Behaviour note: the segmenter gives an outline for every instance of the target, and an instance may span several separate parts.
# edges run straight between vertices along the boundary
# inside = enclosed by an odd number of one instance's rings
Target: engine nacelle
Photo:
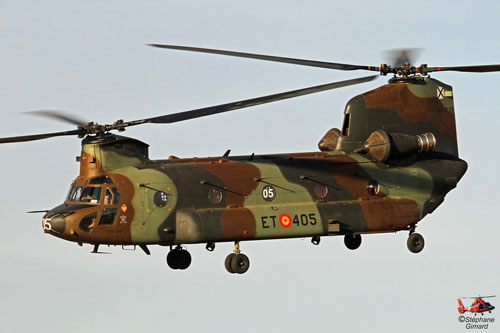
[[[367,138],[362,148],[358,150],[359,152],[363,151],[371,155],[379,162],[385,162],[390,158],[404,157],[414,153],[423,152],[433,152],[436,148],[436,137],[430,132],[418,135],[411,135],[399,133],[389,133],[383,130],[376,130]]]

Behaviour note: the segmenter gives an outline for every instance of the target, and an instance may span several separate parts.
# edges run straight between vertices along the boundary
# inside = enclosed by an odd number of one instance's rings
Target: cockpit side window
[[[114,187],[113,188],[109,187],[107,187],[105,191],[104,200],[104,205],[116,205],[118,204],[120,199],[120,195],[118,189]]]
[[[106,188],[104,199],[104,205],[111,205],[113,201],[113,194],[110,188]]]
[[[113,204],[118,204],[120,200],[120,194],[117,188],[112,188],[113,193],[114,195]]]
[[[86,187],[83,191],[82,195],[80,199],[80,202],[86,202],[96,204],[100,202],[101,187]]]
[[[101,218],[99,222],[99,225],[112,225],[114,222],[116,214],[118,209],[116,208],[104,208],[102,211]]]

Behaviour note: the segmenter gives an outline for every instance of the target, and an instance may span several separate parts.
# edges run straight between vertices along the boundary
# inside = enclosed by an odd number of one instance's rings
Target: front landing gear
[[[242,254],[239,248],[239,242],[235,242],[235,247],[232,253],[227,256],[224,263],[226,270],[230,273],[242,274],[246,272],[249,268],[250,264],[249,259],[246,255]]]
[[[421,252],[424,247],[425,244],[423,236],[418,233],[412,232],[409,236],[407,242],[408,249],[413,253],[417,253]]]
[[[184,249],[179,245],[177,245],[175,249],[171,249],[167,256],[166,260],[169,267],[176,270],[184,270],[188,268],[190,266],[191,262],[191,256],[189,252],[185,249]]]

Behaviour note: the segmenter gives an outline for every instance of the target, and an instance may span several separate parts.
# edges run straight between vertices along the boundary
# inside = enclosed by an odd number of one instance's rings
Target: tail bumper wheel
[[[417,233],[413,233],[409,235],[407,242],[408,249],[413,253],[417,253],[421,252],[424,247],[425,244],[423,236]]]

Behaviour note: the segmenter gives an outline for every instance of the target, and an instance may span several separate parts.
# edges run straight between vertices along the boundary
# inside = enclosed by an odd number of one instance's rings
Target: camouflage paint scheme
[[[73,185],[87,187],[91,178],[107,175],[114,184],[90,185],[102,187],[100,204],[67,201],[44,215],[43,226],[45,231],[58,237],[75,242],[97,244],[155,244],[166,245],[373,233],[392,232],[408,229],[439,206],[447,193],[455,187],[467,169],[467,163],[458,157],[452,87],[433,79],[417,77],[393,82],[353,98],[346,106],[344,128],[331,140],[325,135],[330,147],[320,152],[274,155],[179,159],[171,156],[168,160],[148,160],[148,145],[134,139],[108,134],[101,138],[89,137],[83,140],[80,160],[80,174]],[[393,156],[386,162],[378,162],[371,155],[359,150],[371,133],[377,130],[414,135],[430,132],[435,136],[437,144],[434,152],[415,152]],[[106,186],[111,190],[116,187],[120,194],[119,203],[103,205]],[[116,209],[114,220],[105,225],[99,224],[103,210]],[[162,208],[155,204],[154,197],[157,192],[164,192],[168,200]],[[267,185],[269,197],[269,184],[275,197],[272,201],[265,200],[263,192]],[[81,225],[82,218],[94,214],[91,225]],[[376,194],[367,190],[367,186],[374,183],[378,185]],[[213,197],[218,190],[222,195],[221,201]]]

